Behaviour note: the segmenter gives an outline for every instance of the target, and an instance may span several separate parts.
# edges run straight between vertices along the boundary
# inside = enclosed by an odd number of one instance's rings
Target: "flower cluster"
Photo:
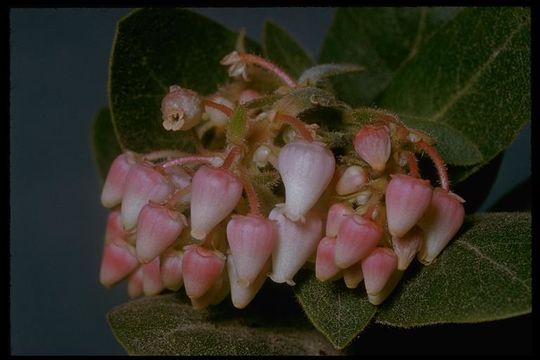
[[[101,202],[109,210],[100,275],[102,285],[111,286],[127,278],[129,296],[154,295],[166,290],[176,291],[183,287],[196,310],[221,302],[230,293],[233,305],[239,309],[247,306],[268,278],[277,283],[295,284],[294,277],[303,266],[315,266],[316,277],[323,282],[343,278],[348,288],[356,288],[363,280],[370,302],[380,304],[392,290],[403,272],[416,256],[424,264],[432,263],[461,226],[464,214],[461,198],[450,192],[444,163],[425,134],[407,128],[394,116],[383,114],[358,129],[352,141],[355,156],[337,163],[330,146],[315,124],[309,124],[297,117],[298,112],[278,102],[269,101],[268,93],[262,93],[256,82],[262,68],[282,81],[283,85],[271,91],[272,95],[286,96],[301,87],[279,67],[257,56],[234,51],[222,60],[234,80],[207,97],[176,85],[171,86],[161,102],[162,125],[165,130],[179,132],[179,136],[194,136],[198,149],[198,154],[188,154],[175,150],[163,150],[142,154],[126,150],[113,161],[103,188]],[[433,188],[428,180],[421,179],[415,155],[422,151],[432,158],[439,173],[441,186]]]

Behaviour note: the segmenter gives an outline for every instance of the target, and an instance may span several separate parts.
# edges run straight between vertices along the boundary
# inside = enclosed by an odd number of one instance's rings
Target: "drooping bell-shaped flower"
[[[277,238],[277,243],[272,255],[272,272],[269,276],[274,282],[279,283],[285,282],[290,285],[294,285],[293,277],[316,250],[319,241],[322,235],[322,222],[320,218],[312,212],[305,215],[305,222],[293,222],[281,212],[279,208],[274,208],[269,215],[269,219],[276,222]]]
[[[335,168],[335,161],[333,153],[319,143],[313,142],[295,141],[284,146],[280,151],[278,159],[278,167],[285,189],[286,194],[285,199],[284,214],[293,221],[298,221],[312,208],[323,193],[330,182],[333,176]]]
[[[463,205],[464,200],[457,195],[439,188],[435,188],[431,199],[431,203],[419,223],[425,235],[424,241],[418,256],[419,261],[426,265],[430,265],[442,251],[457,232],[463,224],[465,212]]]
[[[125,229],[128,230],[135,228],[141,209],[150,201],[159,203],[164,201],[171,194],[173,187],[169,181],[161,174],[151,166],[147,164],[141,163],[135,165],[130,169],[126,183],[126,186],[121,207],[122,222]]]
[[[375,171],[383,171],[391,153],[391,140],[388,128],[384,126],[366,125],[358,131],[353,140],[353,146],[358,155],[372,167]]]
[[[245,308],[254,298],[264,283],[271,268],[271,260],[269,259],[263,266],[261,270],[253,281],[246,287],[245,284],[238,276],[237,270],[238,266],[235,262],[234,256],[231,254],[227,256],[227,270],[229,278],[231,297],[233,306],[239,309]]]
[[[173,244],[187,224],[187,221],[184,215],[166,206],[150,202],[143,207],[138,218],[136,238],[136,250],[138,259],[142,263],[147,263],[151,261]]]
[[[182,260],[182,272],[184,280],[184,286],[188,297],[197,299],[203,295],[211,288],[221,275],[225,264],[225,256],[220,252],[207,249],[197,245],[189,245],[184,248],[184,254]]]
[[[337,236],[339,228],[341,224],[346,218],[351,216],[354,212],[351,206],[343,203],[335,203],[329,208],[327,217],[326,226],[326,236],[333,237]]]
[[[183,88],[177,85],[170,86],[168,94],[163,99],[161,103],[161,107],[163,126],[166,130],[176,131],[181,130],[189,130],[200,122],[203,108],[202,101],[198,94],[191,90]]]
[[[184,170],[179,166],[169,166],[164,169],[165,174],[177,190],[183,189],[191,184],[191,176]]]
[[[360,261],[343,270],[343,278],[346,285],[349,289],[355,289],[360,283],[364,279],[362,271],[362,262]]]
[[[134,154],[130,152],[126,152],[117,156],[112,163],[106,178],[101,195],[101,201],[102,205],[108,208],[111,208],[121,203],[124,192],[127,176],[129,171],[135,162],[136,162]]]
[[[392,242],[393,248],[398,258],[398,270],[405,271],[410,264],[418,252],[422,244],[424,236],[423,232],[421,228],[417,226],[415,226],[408,232],[402,237],[392,236]]]
[[[162,282],[164,287],[170,290],[175,291],[179,290],[183,286],[182,266],[182,262],[183,252],[176,250],[170,250],[165,253],[161,258],[160,262],[161,267],[160,269]]]
[[[368,255],[377,245],[381,237],[382,232],[379,226],[371,220],[358,215],[354,215],[348,217],[342,222],[337,235],[335,254],[335,261],[336,265],[343,269],[347,268],[352,265],[358,262]]]
[[[157,257],[149,263],[141,265],[143,274],[143,291],[146,296],[150,296],[159,294],[164,288],[164,286],[161,278],[160,263],[160,259],[161,258]]]
[[[389,283],[397,268],[398,259],[395,253],[391,249],[382,247],[376,247],[367,257],[362,260],[362,271],[364,278],[364,282],[369,301],[375,305],[381,304],[389,293],[387,286]]]
[[[316,257],[315,270],[316,278],[321,281],[325,281],[330,280],[340,273],[341,269],[335,263],[335,253],[336,237],[324,237],[319,243],[317,249]]]
[[[244,286],[248,286],[255,280],[270,257],[275,246],[276,242],[276,233],[273,222],[259,215],[237,215],[232,217],[227,226],[227,237],[231,252],[235,259],[236,270],[239,280]]]
[[[385,197],[389,233],[393,236],[402,237],[418,222],[429,206],[432,194],[432,190],[429,181],[402,174],[394,174],[387,187]]]
[[[360,190],[368,181],[368,176],[367,172],[363,167],[354,165],[347,167],[337,182],[335,188],[337,195],[346,195],[351,194]]]
[[[215,226],[229,215],[236,206],[241,197],[243,188],[239,179],[230,171],[225,169],[202,166],[195,174],[192,181],[191,204],[191,235],[196,239],[200,240],[204,239],[207,235]]]
[[[129,297],[133,299],[143,295],[144,294],[143,285],[143,272],[142,267],[139,267],[136,271],[132,273],[128,279],[128,285],[127,283]]]
[[[127,242],[117,241],[105,244],[103,250],[99,277],[101,284],[107,287],[110,287],[125,278],[136,269],[139,264],[135,256],[135,250]]]

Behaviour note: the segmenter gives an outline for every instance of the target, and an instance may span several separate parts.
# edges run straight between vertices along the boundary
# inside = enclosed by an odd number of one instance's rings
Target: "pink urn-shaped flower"
[[[143,277],[143,291],[146,296],[150,296],[159,294],[164,288],[161,276],[160,258],[156,257],[154,260],[149,263],[141,265],[142,269]]]
[[[318,143],[314,142],[310,143],[301,141],[295,141],[284,146],[279,153],[278,163],[278,167],[285,189],[285,205],[283,210],[285,215],[293,221],[298,221],[313,207],[324,191],[330,182],[333,176],[335,168],[335,160],[332,152]]]
[[[109,287],[122,280],[135,270],[139,264],[135,256],[135,251],[131,245],[119,238],[117,241],[105,244],[103,250],[99,278],[102,285]]]
[[[385,197],[388,226],[389,231],[392,236],[403,237],[421,218],[430,204],[432,193],[432,189],[428,180],[419,179],[408,175],[396,174],[392,178],[387,187]]]
[[[398,270],[405,271],[410,264],[418,252],[422,244],[424,236],[423,232],[421,228],[416,226],[408,232],[402,237],[392,236],[392,243],[394,251],[398,257]]]
[[[317,249],[315,268],[315,272],[316,278],[321,281],[325,281],[333,279],[336,275],[340,273],[341,269],[335,263],[335,253],[336,237],[324,237],[319,243]]]
[[[161,257],[160,264],[161,268],[160,269],[162,282],[165,288],[173,291],[177,291],[182,287],[183,283],[182,268],[182,264],[183,252],[178,250],[169,250]]]
[[[135,162],[135,157],[133,153],[127,152],[117,156],[111,165],[105,181],[101,195],[101,201],[102,205],[108,208],[111,208],[121,203],[124,192],[125,185],[128,173]]]
[[[358,131],[353,140],[353,146],[358,155],[372,167],[375,171],[383,171],[391,153],[391,140],[389,131],[387,127],[383,126],[366,125]]]
[[[138,259],[142,263],[148,263],[158,256],[170,246],[173,245],[175,241],[187,224],[187,222],[184,215],[163,205],[159,205],[151,202],[144,206],[140,213],[138,220],[136,238],[136,250]]]
[[[192,181],[191,204],[191,235],[196,239],[200,240],[204,239],[211,230],[219,223],[229,215],[236,206],[241,197],[243,188],[241,182],[231,171],[219,168],[215,168],[207,166],[202,166],[195,174]]]
[[[261,216],[255,215],[238,215],[232,217],[227,226],[227,237],[231,252],[235,259],[235,264],[239,282],[245,286],[249,286],[255,280],[270,257],[275,246],[276,242],[276,233],[273,222]]]
[[[232,302],[234,307],[241,309],[245,308],[254,298],[264,283],[271,268],[271,263],[270,259],[265,263],[257,275],[255,279],[252,280],[250,284],[246,286],[245,282],[240,279],[237,272],[238,265],[236,264],[234,255],[231,254],[227,256],[227,271],[229,278],[231,297]]]
[[[432,196],[430,205],[419,223],[425,235],[424,241],[418,256],[419,261],[426,265],[430,265],[446,246],[463,224],[465,212],[463,205],[464,200],[455,194],[439,188],[435,188]]]
[[[388,285],[392,285],[392,278],[397,268],[398,259],[394,252],[390,248],[376,247],[366,258],[362,260],[362,271],[364,278],[364,282],[369,301],[375,305],[382,303],[389,293]]]
[[[363,281],[362,264],[361,261],[343,270],[343,278],[346,285],[348,289],[353,289],[357,288],[359,284]]]
[[[214,285],[221,275],[225,264],[225,256],[216,250],[213,251],[197,245],[189,245],[184,248],[184,254],[182,260],[182,270],[184,281],[184,286],[188,297],[196,299],[202,296]]]
[[[336,265],[343,269],[347,268],[353,264],[358,262],[368,255],[377,245],[381,237],[381,230],[379,226],[371,220],[358,215],[354,215],[349,217],[342,222],[337,235],[335,254],[335,261]]]
[[[128,230],[135,228],[141,209],[150,201],[160,203],[167,199],[173,189],[172,184],[161,174],[149,164],[140,163],[134,165],[130,170],[127,178],[125,190],[121,207],[122,222],[125,229]]]
[[[269,276],[274,282],[281,283],[285,282],[290,285],[294,285],[293,277],[316,250],[317,246],[322,234],[322,221],[318,216],[312,213],[306,214],[304,223],[300,222],[293,222],[281,212],[279,208],[274,208],[269,215],[269,219],[276,222],[277,238],[277,243],[272,256],[272,272]]]
[[[354,214],[354,211],[351,206],[343,203],[335,203],[329,208],[327,216],[326,227],[326,236],[331,237],[337,236],[340,227],[342,222],[346,219]]]

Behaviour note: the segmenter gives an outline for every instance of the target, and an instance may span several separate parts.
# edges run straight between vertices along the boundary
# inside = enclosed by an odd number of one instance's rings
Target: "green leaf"
[[[197,311],[193,310],[185,294],[174,293],[160,296],[148,297],[121,305],[113,309],[108,315],[108,321],[116,338],[130,355],[304,355],[337,354],[330,344],[302,318],[294,317],[298,326],[293,327],[290,321],[279,314],[279,310],[268,317],[261,314],[263,309],[257,309],[257,311],[237,310],[227,303],[207,310]]]
[[[170,132],[162,129],[160,104],[170,85],[175,84],[192,89],[203,95],[209,95],[217,90],[218,85],[227,82],[226,68],[218,63],[224,56],[234,50],[237,37],[235,33],[205,17],[185,9],[160,8],[156,9],[147,8],[134,11],[119,21],[112,51],[109,84],[109,90],[112,118],[122,147],[138,152],[147,152],[162,149],[177,149],[194,153],[195,147],[190,132]],[[257,52],[257,45],[246,38],[246,44],[251,51]]]
[[[525,8],[469,8],[463,11],[431,38],[396,76],[378,99],[377,105],[399,114],[405,121],[431,123],[434,128],[441,123],[460,133],[478,148],[482,157],[480,164],[474,167],[465,177],[493,158],[510,144],[530,119],[530,11]],[[455,149],[453,160],[454,165],[471,165],[470,146]],[[444,138],[436,138],[440,142],[445,142]],[[467,161],[458,162],[460,156]]]
[[[265,22],[262,36],[263,50],[265,57],[279,65],[294,78],[299,77],[302,72],[307,68],[313,65],[313,62],[305,52],[303,48],[284,30],[277,25],[271,22]]]
[[[508,318],[530,312],[532,303],[531,290],[531,213],[484,213],[468,217],[461,234],[443,252],[434,264],[417,269],[407,280],[403,279],[389,299],[380,307],[376,318],[379,323],[402,327],[410,327],[441,323],[474,323]]]
[[[94,120],[92,130],[92,139],[93,151],[102,181],[105,180],[112,162],[122,151],[118,143],[111,120],[110,112],[108,108],[102,108],[97,113]]]
[[[313,271],[302,271],[295,278],[296,284],[294,291],[303,309],[314,326],[338,349],[344,349],[369,324],[376,311],[376,307],[369,303],[365,291],[359,289],[353,290],[346,288],[343,281],[329,282],[321,282],[313,276]]]
[[[322,48],[318,63],[354,63],[365,67],[366,71],[353,76],[345,76],[334,81],[338,97],[354,106],[366,105],[371,106],[376,96],[384,90],[398,71],[406,65],[419,51],[424,43],[439,29],[459,12],[459,8],[381,7],[361,7],[357,8],[338,8]]]
[[[241,106],[237,106],[232,115],[229,122],[229,126],[227,128],[227,139],[229,143],[239,145],[243,143],[245,135],[247,128],[247,116],[245,107]]]

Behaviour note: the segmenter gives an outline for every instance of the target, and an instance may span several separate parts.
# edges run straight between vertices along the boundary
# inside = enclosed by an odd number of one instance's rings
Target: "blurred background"
[[[101,181],[92,155],[90,134],[93,117],[98,108],[107,105],[108,63],[117,20],[129,13],[130,9],[82,9],[10,9],[10,187],[11,220],[10,237],[10,341],[12,354],[67,354],[84,355],[125,354],[108,327],[105,316],[110,309],[128,300],[125,283],[109,290],[97,282],[107,210],[100,205]],[[271,20],[283,27],[316,59],[333,16],[334,8],[199,8],[194,10],[211,18],[236,31],[245,27],[248,36],[259,42],[264,21]],[[531,176],[530,124],[524,130],[506,152],[490,194],[480,210],[485,211],[507,192]],[[450,326],[414,331],[371,329],[366,334],[372,339],[383,336],[393,336],[404,342],[429,333],[447,337]],[[515,324],[515,319],[484,326],[487,332]],[[463,350],[480,342],[472,341],[451,345]],[[366,352],[375,351],[365,337]]]

